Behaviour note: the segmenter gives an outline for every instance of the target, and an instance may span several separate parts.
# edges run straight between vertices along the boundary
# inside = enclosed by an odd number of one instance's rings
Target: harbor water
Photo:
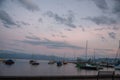
[[[85,75],[97,75],[98,73],[98,71],[96,70],[85,70],[77,68],[75,64],[71,63],[69,63],[65,65],[63,65],[59,67],[55,64],[48,64],[48,61],[43,61],[41,60],[37,61],[41,64],[39,65],[33,65],[29,64],[29,60],[15,60],[15,64],[11,65],[7,65],[1,62],[0,63],[0,76],[77,76],[82,75],[80,76]],[[115,74],[120,75],[120,70],[115,70],[112,68],[103,68],[102,70],[108,71],[113,70],[111,71],[115,71]]]

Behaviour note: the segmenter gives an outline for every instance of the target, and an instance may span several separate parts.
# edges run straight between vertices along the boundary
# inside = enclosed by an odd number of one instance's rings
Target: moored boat
[[[68,63],[65,61],[63,61],[63,64],[66,65]]]
[[[6,63],[4,64],[11,65],[15,63],[13,60],[9,59],[2,62]]]
[[[58,61],[57,64],[57,66],[62,66],[62,62],[60,61]]]
[[[83,64],[77,63],[77,67],[81,69],[92,70],[96,70],[103,69],[101,67],[93,65],[87,63]]]
[[[28,62],[32,65],[39,65],[39,63],[34,60],[31,60]]]
[[[49,64],[53,64],[57,62],[53,60],[52,60],[47,63]]]
[[[120,70],[120,64],[114,67],[116,71],[117,70]]]

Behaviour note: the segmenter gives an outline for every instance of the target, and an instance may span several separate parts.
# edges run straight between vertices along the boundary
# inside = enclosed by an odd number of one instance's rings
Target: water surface
[[[15,60],[15,64],[14,64],[10,66],[11,65],[6,65],[2,63],[0,63],[0,76],[57,76],[68,75],[66,76],[75,75],[97,75],[98,71],[94,70],[85,70],[77,68],[76,69],[76,65],[72,63],[69,63],[60,67],[57,67],[56,64],[48,64],[48,61],[37,61],[41,64],[39,65],[33,65],[29,64],[29,60]],[[107,71],[111,70],[115,70],[114,69],[108,68],[110,69],[106,68],[102,69],[105,70],[109,70]],[[120,71],[114,71],[117,73],[115,74],[120,74]]]

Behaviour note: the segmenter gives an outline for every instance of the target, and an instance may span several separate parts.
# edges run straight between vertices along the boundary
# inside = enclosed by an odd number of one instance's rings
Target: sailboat
[[[92,65],[86,61],[85,62],[80,62],[82,63],[77,62],[76,65],[77,67],[81,69],[92,70],[99,70],[100,69],[99,66],[95,65]],[[86,41],[86,52],[85,50],[86,54],[86,59],[87,61],[87,51],[88,41]]]
[[[31,60],[28,62],[32,65],[39,65],[39,63],[35,60]],[[33,55],[32,53],[32,57],[33,59]]]
[[[120,70],[120,58],[119,60],[120,54],[120,39],[119,41],[119,47],[116,54],[115,62],[113,63],[115,63],[115,67],[113,67],[117,70]],[[118,57],[118,58],[117,59],[117,57]]]
[[[53,60],[51,60],[47,63],[50,64],[54,64],[56,62]]]
[[[56,63],[58,67],[62,66],[62,61],[59,59]]]
[[[67,61],[65,61],[65,52],[64,54],[64,58],[62,62],[65,66],[67,63]]]
[[[52,59],[47,63],[49,64],[53,64],[57,62],[56,61]],[[52,58],[52,56],[50,57]]]
[[[62,62],[60,61],[58,61],[57,64],[58,68],[60,66],[62,66]]]

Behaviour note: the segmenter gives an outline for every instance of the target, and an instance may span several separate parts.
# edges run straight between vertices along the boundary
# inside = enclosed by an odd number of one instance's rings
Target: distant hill
[[[16,59],[31,59],[44,60],[52,60],[50,59],[58,60],[62,60],[63,58],[62,57],[52,56],[43,55],[37,54],[31,55],[33,54],[25,53],[17,52],[6,50],[0,50],[0,58],[6,58],[4,59],[8,58],[11,59],[9,58]],[[68,60],[67,57],[66,59]]]

